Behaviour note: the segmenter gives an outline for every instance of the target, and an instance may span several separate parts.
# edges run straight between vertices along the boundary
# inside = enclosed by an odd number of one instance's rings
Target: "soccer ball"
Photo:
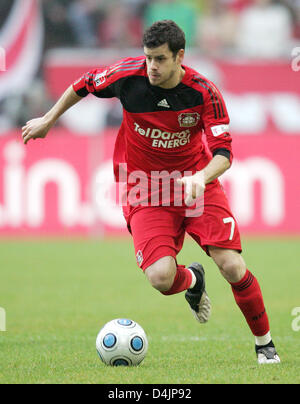
[[[116,319],[105,324],[98,334],[96,341],[96,347],[99,357],[105,364],[113,366],[134,366],[140,364],[144,359],[146,355],[148,347],[148,341],[144,330],[139,324],[129,319]]]

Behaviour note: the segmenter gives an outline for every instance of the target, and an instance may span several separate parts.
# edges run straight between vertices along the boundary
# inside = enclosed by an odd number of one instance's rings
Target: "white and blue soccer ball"
[[[142,327],[137,323],[129,319],[114,319],[103,326],[98,335],[96,341],[96,348],[100,358],[105,364],[113,366],[135,366],[140,364],[144,359],[146,355],[148,347],[148,342],[146,334]]]

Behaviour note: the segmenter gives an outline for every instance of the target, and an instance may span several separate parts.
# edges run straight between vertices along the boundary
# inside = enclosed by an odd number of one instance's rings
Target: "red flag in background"
[[[32,79],[36,73],[39,66],[42,54],[43,38],[43,23],[41,9],[39,0],[16,0],[6,21],[0,32],[1,65],[0,74],[0,100],[13,93],[21,93],[29,87]]]

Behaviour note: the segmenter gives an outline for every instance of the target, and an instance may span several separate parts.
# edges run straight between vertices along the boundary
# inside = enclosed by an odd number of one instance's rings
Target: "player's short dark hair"
[[[180,49],[185,49],[186,45],[186,41],[185,34],[181,28],[172,20],[163,20],[156,22],[145,31],[143,39],[143,45],[148,48],[151,49],[161,46],[167,43],[175,58]]]

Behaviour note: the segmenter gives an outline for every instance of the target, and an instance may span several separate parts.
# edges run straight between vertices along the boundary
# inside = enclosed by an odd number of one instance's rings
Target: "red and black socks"
[[[270,330],[268,318],[265,307],[261,290],[258,281],[248,269],[245,275],[238,283],[231,283],[232,291],[236,302],[243,314],[254,336],[258,337],[258,341],[264,342],[256,345],[265,345],[269,343],[271,339],[270,334]]]

